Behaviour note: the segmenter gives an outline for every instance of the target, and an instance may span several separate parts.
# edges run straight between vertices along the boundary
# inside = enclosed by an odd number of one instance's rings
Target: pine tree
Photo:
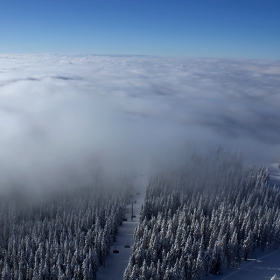
[[[4,266],[4,267],[2,271],[1,278],[3,280],[10,280],[11,278],[10,268],[6,260],[5,259]]]

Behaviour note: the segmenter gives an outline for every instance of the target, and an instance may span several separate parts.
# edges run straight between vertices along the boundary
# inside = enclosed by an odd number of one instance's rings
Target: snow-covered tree
[[[124,279],[130,279],[128,274],[132,272],[133,265],[140,268],[132,273],[140,279],[147,276],[147,267],[151,267],[149,277],[156,280],[169,279],[201,279],[202,275],[208,275],[208,273],[218,274],[231,266],[238,266],[242,260],[246,260],[250,253],[257,247],[263,249],[267,246],[274,247],[280,244],[279,214],[280,200],[279,188],[268,186],[268,172],[266,168],[250,166],[241,162],[240,155],[228,153],[221,149],[213,158],[209,158],[193,155],[190,161],[184,167],[177,170],[161,173],[152,177],[147,188],[145,201],[141,213],[141,224],[135,229],[133,252]]]

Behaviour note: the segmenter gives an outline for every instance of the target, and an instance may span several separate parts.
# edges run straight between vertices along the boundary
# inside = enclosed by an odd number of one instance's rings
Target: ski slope
[[[141,210],[141,206],[144,202],[145,195],[147,183],[148,181],[146,176],[134,176],[134,183],[131,189],[131,201],[133,204],[133,210],[136,217],[132,219],[131,218],[132,203],[128,203],[126,210],[126,215],[127,221],[124,221],[122,225],[119,228],[119,232],[116,241],[111,248],[110,254],[106,261],[105,267],[100,268],[97,274],[97,280],[122,280],[123,278],[124,271],[127,266],[130,257],[132,252],[132,248],[134,240],[134,232],[136,227],[139,223],[140,212]],[[114,248],[120,252],[118,253],[113,253]],[[129,243],[130,248],[123,247]]]

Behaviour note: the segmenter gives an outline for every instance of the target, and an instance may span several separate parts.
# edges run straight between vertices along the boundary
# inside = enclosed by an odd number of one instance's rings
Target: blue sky
[[[0,53],[53,53],[76,54],[122,54],[153,55],[179,57],[213,57],[236,58],[280,59],[280,0],[142,0],[29,0],[0,0],[1,5],[0,14]]]

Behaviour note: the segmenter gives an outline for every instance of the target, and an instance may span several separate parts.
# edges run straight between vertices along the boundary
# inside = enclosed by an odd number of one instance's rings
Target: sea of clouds
[[[2,189],[26,186],[41,189],[90,183],[97,169],[109,174],[133,174],[149,173],[162,163],[173,164],[177,161],[182,161],[191,149],[207,152],[214,150],[218,144],[236,151],[240,148],[246,159],[263,164],[278,161],[280,152],[280,61],[204,59],[179,59],[137,56],[74,56],[52,55],[1,55],[0,60],[0,182]]]

